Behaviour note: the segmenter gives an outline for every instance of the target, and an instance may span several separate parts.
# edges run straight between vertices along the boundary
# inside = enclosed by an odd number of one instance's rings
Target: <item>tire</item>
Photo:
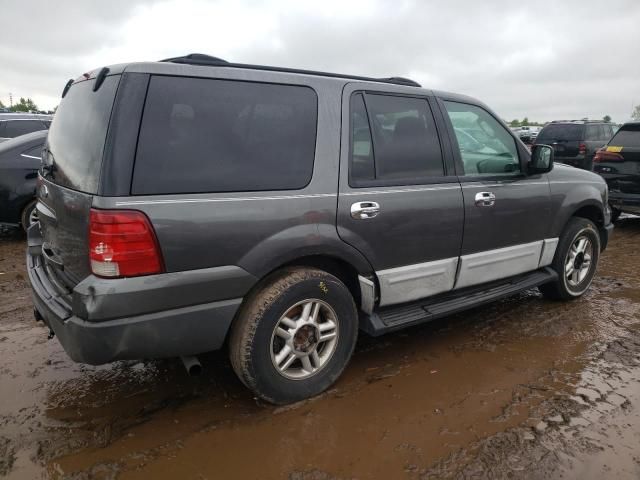
[[[321,270],[313,268],[293,267],[282,270],[268,278],[263,286],[251,295],[241,309],[232,328],[229,343],[230,360],[234,370],[242,382],[259,397],[273,404],[286,404],[302,400],[319,394],[331,386],[341,374],[353,353],[358,333],[358,320],[356,307],[351,293],[339,279]]]
[[[596,272],[600,251],[600,237],[596,226],[592,221],[584,218],[574,217],[569,221],[562,234],[551,266],[560,275],[558,280],[538,287],[546,298],[556,300],[570,300],[578,298],[586,292],[590,285]],[[570,265],[571,270],[566,266]],[[586,239],[586,243],[581,242]]]
[[[29,202],[22,212],[21,217],[21,223],[22,229],[26,232],[27,230],[32,224],[37,222],[36,207],[37,200],[32,200],[34,201]]]
[[[621,211],[621,210],[614,207],[611,207],[611,222],[614,223],[618,220],[622,212]]]

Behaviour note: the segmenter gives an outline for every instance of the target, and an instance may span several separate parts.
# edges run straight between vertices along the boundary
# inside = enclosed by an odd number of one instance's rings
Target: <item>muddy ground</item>
[[[46,327],[34,321],[23,262],[24,238],[6,235],[0,238],[0,476],[15,478],[293,479],[298,480],[358,479],[505,478],[640,478],[640,218],[620,220],[590,292],[582,299],[567,304],[544,301],[535,289],[502,302],[375,340],[361,335],[353,360],[334,388],[318,398],[288,407],[275,407],[256,401],[235,378],[223,352],[202,358],[205,371],[201,377],[187,377],[179,361],[122,362],[97,368],[72,363],[55,339],[48,342]]]

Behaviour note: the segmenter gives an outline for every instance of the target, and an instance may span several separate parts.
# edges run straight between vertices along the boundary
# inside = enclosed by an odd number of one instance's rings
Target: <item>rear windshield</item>
[[[97,193],[103,150],[112,107],[120,75],[107,76],[97,92],[92,91],[95,80],[89,80],[74,84],[69,90],[56,111],[48,136],[45,163],[53,166],[47,177],[58,184],[72,189],[90,193]]]
[[[636,125],[628,125],[621,127],[621,128],[610,141],[608,145],[615,146],[619,146],[633,148],[640,148],[640,124]]]
[[[547,143],[569,141],[578,141],[583,139],[584,125],[562,124],[553,124],[544,127],[537,137],[536,143]]]
[[[311,178],[314,163],[317,117],[317,99],[314,89],[300,86],[195,78],[153,76],[150,82],[139,137],[132,187],[132,194],[155,194],[299,189],[307,185]]]

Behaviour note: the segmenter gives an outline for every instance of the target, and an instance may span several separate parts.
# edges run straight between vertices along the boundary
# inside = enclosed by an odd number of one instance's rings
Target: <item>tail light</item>
[[[164,268],[160,250],[152,225],[144,213],[132,210],[103,210],[91,209],[90,215],[89,242],[91,271],[94,275],[108,278],[137,276],[154,274],[163,272]]]
[[[584,155],[586,154],[586,144],[582,143],[580,143],[579,146],[579,154]]]
[[[594,163],[615,162],[623,162],[624,158],[619,153],[609,152],[604,149],[599,149],[596,153],[593,159]]]

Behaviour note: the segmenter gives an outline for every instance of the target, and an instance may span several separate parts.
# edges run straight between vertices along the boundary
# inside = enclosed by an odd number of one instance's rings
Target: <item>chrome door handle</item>
[[[475,205],[479,207],[486,207],[495,205],[496,197],[494,193],[488,192],[478,192],[475,197]]]
[[[352,218],[357,219],[368,219],[376,217],[380,211],[380,206],[377,202],[367,201],[362,202],[357,202],[352,205],[350,210]]]

